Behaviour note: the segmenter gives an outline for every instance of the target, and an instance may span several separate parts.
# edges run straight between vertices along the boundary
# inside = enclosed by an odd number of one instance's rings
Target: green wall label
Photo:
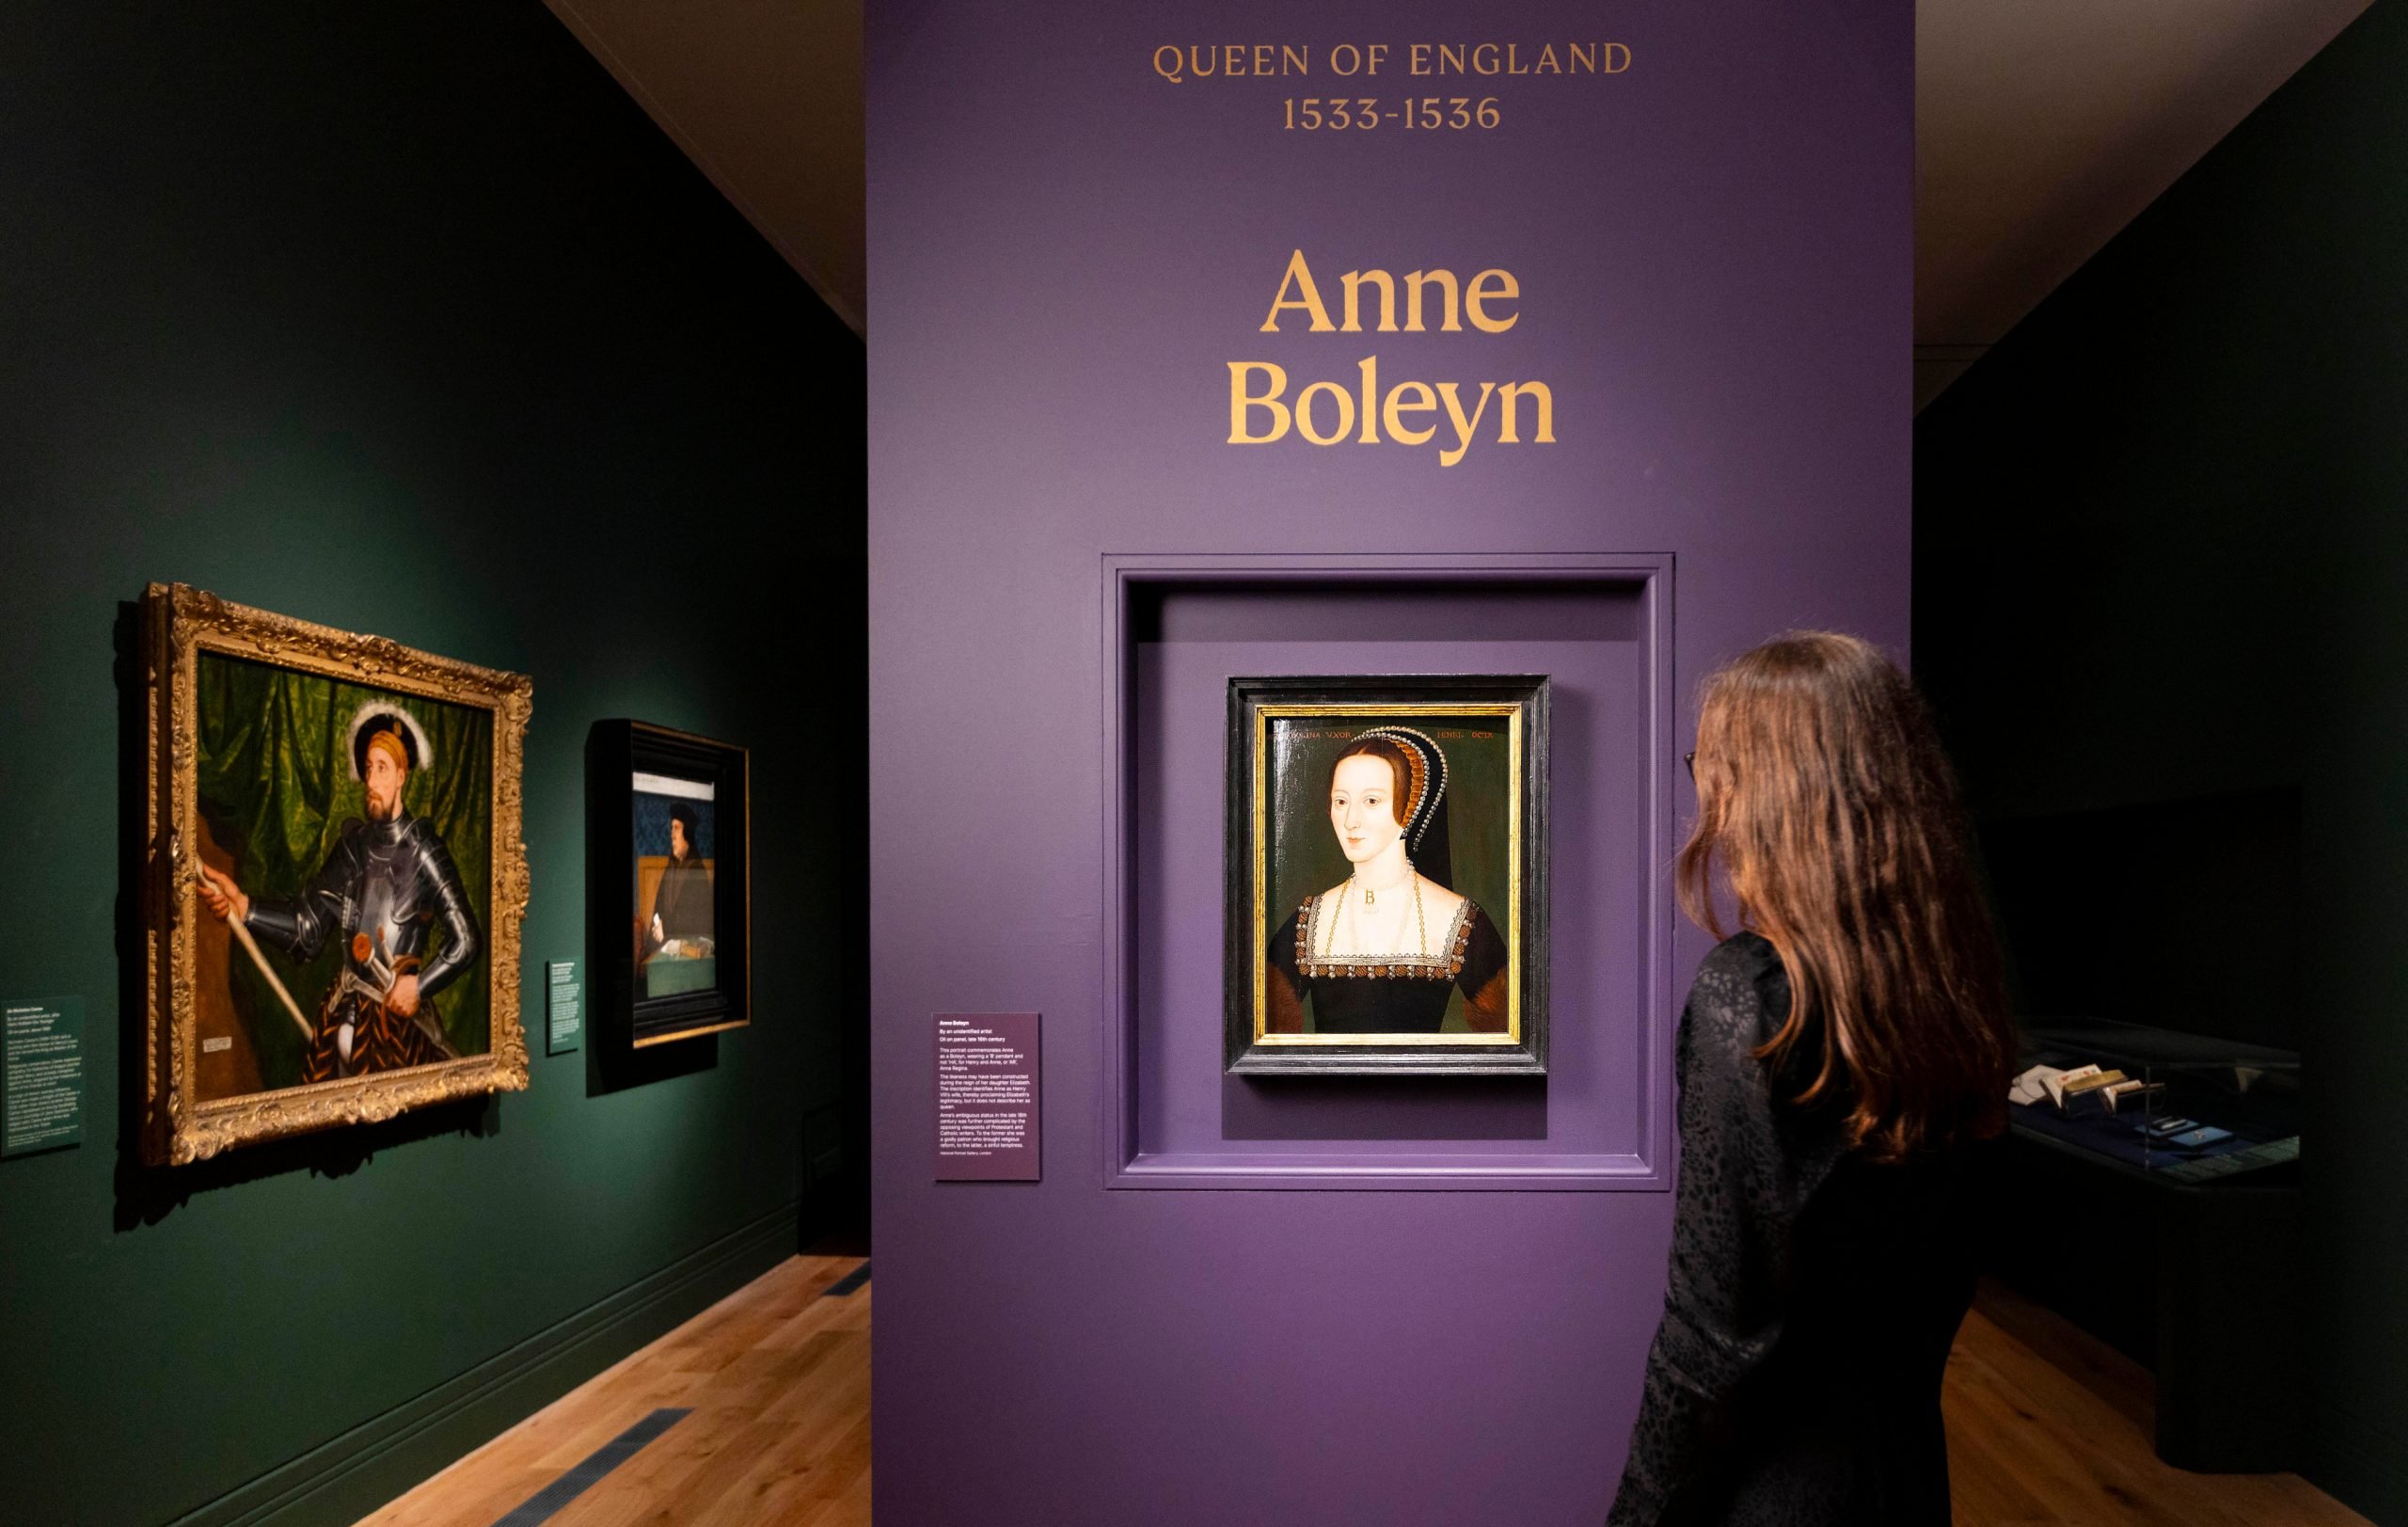
[[[83,1006],[81,997],[0,1002],[0,1158],[80,1144],[85,1083],[83,1064]]]
[[[581,1036],[581,983],[578,978],[576,961],[555,961],[547,963],[547,1054],[556,1055],[578,1050]]]

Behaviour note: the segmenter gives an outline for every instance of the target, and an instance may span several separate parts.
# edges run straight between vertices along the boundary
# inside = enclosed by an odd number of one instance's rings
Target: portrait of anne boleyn
[[[1342,675],[1230,678],[1228,687],[1224,1065],[1244,1074],[1545,1074],[1545,774],[1549,684],[1545,676]]]
[[[1269,941],[1268,1022],[1272,1033],[1438,1033],[1456,997],[1468,1031],[1503,1033],[1509,1024],[1508,949],[1493,920],[1472,898],[1453,890],[1445,751],[1428,733],[1410,727],[1383,725],[1350,737],[1329,767],[1326,794],[1331,832],[1350,868],[1345,878],[1306,898]]]

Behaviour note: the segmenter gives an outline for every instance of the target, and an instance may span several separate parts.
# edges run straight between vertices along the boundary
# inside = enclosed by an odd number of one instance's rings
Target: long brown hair
[[[1846,1103],[1848,1141],[1881,1161],[2000,1130],[2016,1049],[1995,933],[1974,878],[1958,789],[1925,708],[1905,676],[1869,643],[1827,632],[1792,632],[1745,654],[1713,675],[1704,686],[1694,762],[1700,814],[1675,866],[1682,910],[1720,939],[1710,878],[1718,863],[1727,876],[1744,924],[1769,941],[1787,974],[1792,998],[1786,1021],[1758,1053],[1781,1076],[1809,1077],[1793,1101]]]

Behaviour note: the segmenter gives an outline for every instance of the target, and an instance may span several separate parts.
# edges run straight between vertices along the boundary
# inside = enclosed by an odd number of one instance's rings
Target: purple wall
[[[1569,1066],[1537,1094],[1479,1094],[1470,1131],[1415,1098],[1296,1111],[1231,1098],[1217,1074],[1216,931],[1164,925],[1178,991],[1133,970],[1136,1105],[1164,1105],[1141,1147],[1422,1158],[1645,1152],[1649,1098],[1662,1095],[1662,1033],[1705,941],[1684,929],[1659,996],[1585,966],[1634,961],[1670,890],[1635,816],[1649,780],[1677,780],[1695,682],[1714,662],[1786,626],[1834,625],[1902,648],[1907,628],[1911,14],[1906,0],[1815,8],[1783,0],[1501,7],[1186,7],[872,4],[869,46],[873,961],[877,1249],[876,1507],[883,1523],[1593,1522],[1619,1467],[1660,1290],[1671,1203],[1662,1192],[1115,1189],[1120,1031],[1107,1015],[1106,721],[1140,738],[1107,703],[1106,556],[1498,553],[1671,560],[1671,730],[1645,733],[1638,677],[1655,655],[1598,640],[1589,764],[1556,795],[1555,852],[1584,864],[1580,902],[1558,897],[1556,1045]],[[1572,39],[1629,44],[1624,76],[1491,81],[1504,119],[1493,133],[1282,132],[1282,98],[1327,91],[1327,78],[1162,82],[1147,64],[1157,44],[1215,41],[1391,44],[1387,73],[1347,93],[1402,97],[1409,41]],[[1228,361],[1262,359],[1344,383],[1374,353],[1385,381],[1544,379],[1554,390],[1557,443],[1478,444],[1451,469],[1428,447],[1228,446]],[[935,1010],[1045,1013],[1044,1181],[995,1185],[934,1183],[927,1022]],[[1325,284],[1356,266],[1512,270],[1523,293],[1508,334],[1257,334],[1291,248]],[[1151,766],[1164,862],[1131,868],[1183,883],[1218,823],[1217,772]],[[1227,662],[1176,632],[1131,666],[1172,748]],[[1581,661],[1578,634],[1528,630],[1512,641]],[[1212,1028],[1212,1044],[1185,1045],[1179,1011]],[[1236,662],[1259,660],[1262,644],[1223,639]]]

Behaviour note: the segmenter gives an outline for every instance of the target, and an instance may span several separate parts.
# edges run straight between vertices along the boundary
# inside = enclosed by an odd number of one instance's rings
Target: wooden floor
[[[2191,1474],[2162,1463],[2153,1454],[2154,1382],[2150,1373],[2053,1314],[2001,1287],[1986,1282],[1950,1356],[1943,1392],[1956,1527],[2372,1527],[2362,1518],[2293,1475]]]
[[[365,1519],[378,1527],[484,1527],[499,1520],[657,1408],[690,1408],[692,1412],[547,1520],[547,1527],[629,1527],[636,1523],[704,1527],[781,1523],[796,1527],[859,1527],[870,1519],[870,1285],[842,1296],[820,1297],[821,1292],[861,1265],[860,1258],[796,1257],[617,1364]]]
[[[869,1291],[823,1298],[820,1292],[862,1265],[857,1258],[797,1257],[594,1379],[366,1519],[376,1527],[483,1527],[499,1519],[658,1407],[693,1410],[550,1519],[551,1527],[611,1527],[675,1523],[682,1527],[853,1527],[869,1522]],[[2293,1475],[2190,1475],[2157,1461],[2150,1445],[2153,1387],[2149,1374],[2057,1318],[2004,1290],[1986,1286],[1952,1353],[1944,1391],[1956,1527],[2371,1527]]]

